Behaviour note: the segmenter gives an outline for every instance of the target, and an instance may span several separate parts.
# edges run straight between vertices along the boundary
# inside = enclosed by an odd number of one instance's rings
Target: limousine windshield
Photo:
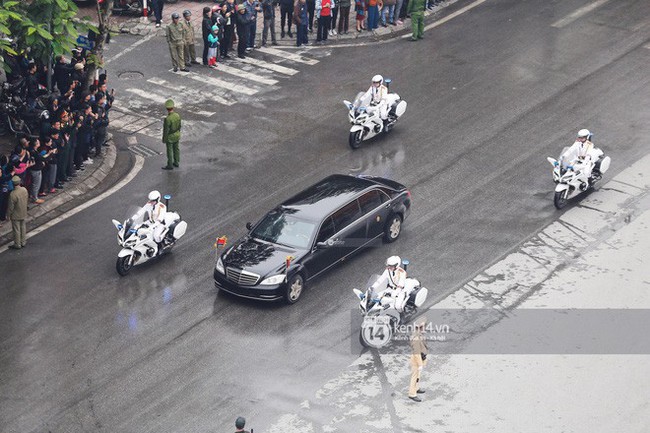
[[[313,222],[300,219],[292,215],[297,210],[289,208],[282,208],[270,212],[264,218],[254,229],[250,236],[265,241],[294,248],[305,249],[309,248],[317,225]]]

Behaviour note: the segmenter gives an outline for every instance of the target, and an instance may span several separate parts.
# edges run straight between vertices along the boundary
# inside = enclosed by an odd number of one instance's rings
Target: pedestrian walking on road
[[[407,11],[407,14],[410,14],[412,22],[412,36],[411,41],[416,41],[423,38],[424,26],[424,15],[426,0],[409,0]]]
[[[172,15],[172,23],[167,26],[166,31],[166,39],[169,45],[170,53],[173,66],[173,71],[177,72],[179,68],[184,72],[190,72],[185,66],[184,58],[185,32],[185,25],[180,22],[180,15],[175,12]]]
[[[12,176],[13,189],[9,196],[8,211],[8,215],[12,223],[12,229],[14,241],[14,244],[8,248],[19,249],[26,246],[26,227],[25,220],[27,217],[27,210],[29,195],[26,188],[21,185],[21,180],[19,176]]]
[[[200,64],[196,60],[195,37],[195,31],[193,26],[191,22],[191,11],[186,9],[183,13],[184,20],[183,23],[185,27],[184,42],[184,54],[185,66],[189,67],[193,64]]]
[[[411,373],[408,397],[412,400],[418,402],[422,401],[418,395],[426,392],[420,388],[420,381],[422,369],[426,364],[426,359],[428,351],[423,333],[426,323],[426,318],[422,318],[415,322],[415,328],[410,338],[410,343],[412,351],[410,359]]]
[[[181,130],[181,119],[179,114],[174,111],[174,104],[173,100],[169,99],[164,103],[168,113],[164,121],[162,142],[166,145],[167,159],[167,165],[161,168],[165,170],[173,170],[174,167],[179,167],[180,157],[180,153],[179,146]]]

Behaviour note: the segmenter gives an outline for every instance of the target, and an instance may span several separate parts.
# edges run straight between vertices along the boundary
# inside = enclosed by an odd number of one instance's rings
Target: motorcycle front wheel
[[[131,256],[126,256],[124,257],[118,257],[116,264],[116,269],[119,275],[122,276],[126,276],[129,272],[132,267],[133,267],[133,263],[131,260]]]
[[[350,132],[349,139],[349,144],[352,149],[357,149],[360,147],[362,140],[362,131],[353,131],[355,132]]]
[[[554,199],[554,203],[555,207],[559,210],[565,207],[568,201],[567,199],[568,195],[568,190],[566,190],[559,192],[555,192]]]

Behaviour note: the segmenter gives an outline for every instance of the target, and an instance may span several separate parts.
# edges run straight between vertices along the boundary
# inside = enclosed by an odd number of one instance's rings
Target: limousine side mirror
[[[248,231],[252,230],[253,227],[251,222],[247,222],[245,226],[247,230],[250,230]]]
[[[330,245],[326,242],[317,242],[316,247],[318,249],[325,249],[330,247]]]

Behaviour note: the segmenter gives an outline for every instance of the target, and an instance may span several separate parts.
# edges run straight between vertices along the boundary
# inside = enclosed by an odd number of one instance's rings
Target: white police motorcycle
[[[364,92],[359,92],[353,102],[346,100],[342,101],[349,111],[348,115],[351,125],[349,136],[349,144],[351,148],[356,149],[360,147],[362,141],[367,140],[383,132],[388,132],[392,129],[399,118],[405,113],[407,105],[406,101],[402,100],[397,93],[388,93],[387,97],[389,109],[386,121],[381,119],[378,105],[374,105],[367,106],[363,100]],[[388,89],[392,80],[386,79],[384,82]]]
[[[111,221],[118,231],[117,240],[122,249],[118,254],[116,269],[119,275],[126,276],[134,265],[144,263],[149,260],[167,253],[171,250],[177,240],[185,234],[188,225],[177,212],[166,211],[164,223],[165,229],[162,235],[163,239],[160,245],[153,240],[154,223],[150,222],[149,213],[142,208],[138,208],[133,214],[122,223],[114,219]],[[165,195],[167,209],[171,195]]]
[[[380,347],[388,343],[393,332],[401,325],[407,323],[416,315],[418,308],[422,306],[428,297],[428,289],[421,286],[420,281],[414,278],[406,278],[404,289],[407,293],[405,304],[401,313],[397,309],[396,304],[397,300],[392,290],[386,290],[386,286],[373,290],[373,284],[381,277],[373,274],[368,281],[366,292],[364,292],[354,287],[353,291],[359,300],[359,309],[364,318],[360,331],[359,340],[364,347]],[[409,261],[403,260],[403,269],[407,268]]]

